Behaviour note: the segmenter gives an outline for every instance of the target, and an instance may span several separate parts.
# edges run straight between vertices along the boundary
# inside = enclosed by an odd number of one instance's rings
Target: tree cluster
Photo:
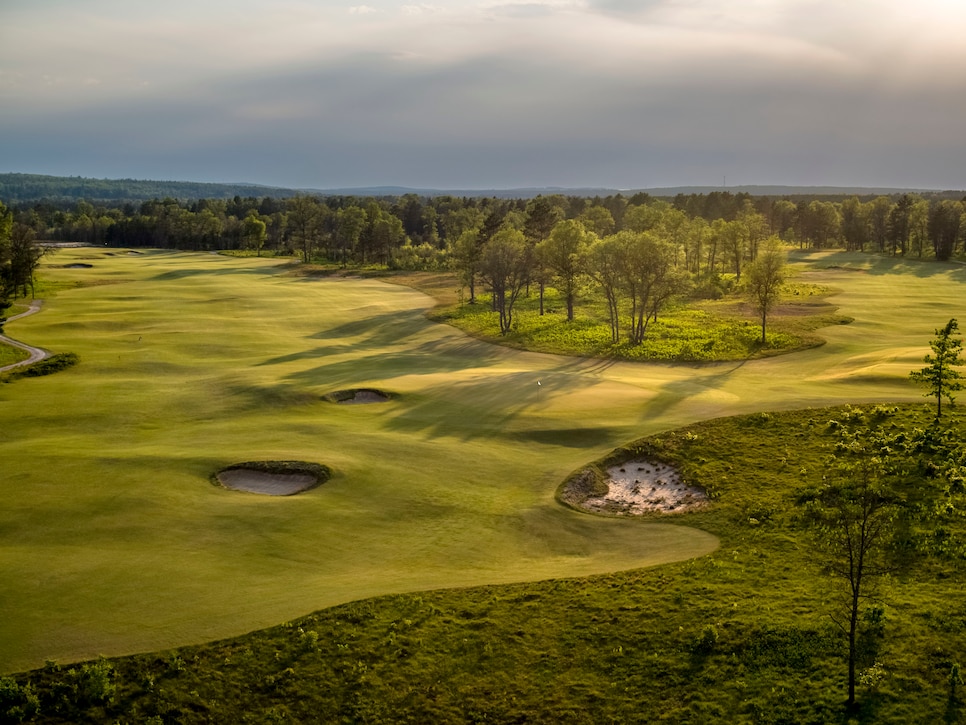
[[[0,328],[4,320],[4,313],[10,307],[12,298],[26,295],[33,290],[35,272],[44,249],[34,243],[34,231],[29,227],[14,220],[13,214],[0,202]]]
[[[253,215],[266,225],[265,246],[272,250],[298,249],[304,242],[304,218],[298,227],[303,239],[289,227],[288,218],[299,207],[313,206],[316,241],[311,247],[320,254],[343,254],[344,261],[379,260],[405,268],[440,267],[448,255],[458,254],[461,234],[486,222],[489,234],[507,217],[525,217],[527,242],[545,238],[554,222],[564,219],[578,220],[599,237],[621,231],[644,231],[671,210],[678,218],[666,225],[686,256],[685,267],[695,274],[703,267],[741,274],[743,255],[754,259],[757,242],[773,234],[786,242],[814,248],[842,247],[851,250],[947,259],[966,250],[966,204],[947,195],[926,195],[778,198],[754,197],[746,193],[713,192],[656,199],[644,193],[587,198],[553,194],[531,200],[441,196],[424,198],[414,194],[381,198],[295,196],[287,198],[240,196],[186,202],[168,198],[111,206],[50,201],[19,205],[16,215],[43,239],[123,246],[149,246],[194,249],[251,247],[259,237],[244,220]],[[361,211],[367,215],[367,228],[360,234],[356,229]]]

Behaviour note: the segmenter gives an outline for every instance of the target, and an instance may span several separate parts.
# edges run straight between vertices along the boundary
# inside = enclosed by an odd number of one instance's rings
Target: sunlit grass
[[[492,309],[490,295],[481,293],[474,304],[448,303],[431,312],[431,319],[452,324],[474,336],[516,348],[549,353],[640,361],[700,362],[742,360],[790,352],[823,344],[824,339],[814,332],[825,326],[847,322],[849,318],[835,314],[835,307],[826,301],[832,290],[821,285],[791,282],[784,291],[784,305],[768,321],[765,344],[761,343],[761,321],[751,306],[735,293],[719,301],[678,301],[667,306],[648,327],[642,344],[628,342],[629,314],[621,318],[622,341],[614,345],[604,302],[596,292],[586,289],[575,310],[575,319],[567,322],[565,302],[557,290],[548,287],[544,296],[544,313],[540,314],[540,302],[534,288],[528,296],[523,296],[514,308],[514,324],[509,334],[501,337],[498,316]]]
[[[554,501],[554,490],[571,472],[629,440],[722,415],[860,401],[921,399],[907,375],[927,350],[932,331],[961,310],[963,270],[949,266],[917,267],[844,254],[803,255],[796,262],[806,282],[842,291],[832,299],[854,323],[821,329],[827,345],[767,359],[708,365],[656,365],[528,353],[488,344],[424,319],[434,300],[410,289],[371,280],[301,277],[289,274],[291,261],[163,252],[129,255],[106,250],[66,250],[45,261],[42,274],[59,291],[46,297],[42,313],[12,323],[8,332],[31,344],[79,354],[80,364],[50,376],[0,386],[0,440],[5,505],[0,510],[0,574],[4,583],[0,638],[0,670],[200,642],[291,620],[317,609],[368,597],[442,588],[604,574],[702,555],[716,546],[715,534],[686,526],[599,519],[567,510]],[[331,466],[334,477],[316,490],[283,500],[219,490],[208,482],[213,470],[249,460],[308,460]],[[394,396],[386,405],[342,407],[324,401],[327,392],[360,387],[378,388]],[[66,268],[72,260],[91,264],[91,268]]]
[[[0,342],[0,367],[1,367],[18,362],[27,358],[28,354],[22,349]]]
[[[112,705],[57,700],[58,686],[71,681],[65,668],[50,667],[21,678],[37,686],[47,717],[73,719],[205,722],[501,722],[901,723],[957,721],[962,704],[950,694],[949,672],[966,647],[961,590],[962,555],[927,557],[878,588],[875,603],[882,607],[881,633],[863,623],[858,709],[845,711],[845,640],[831,620],[842,583],[826,575],[811,531],[800,522],[799,493],[819,483],[831,442],[827,422],[842,410],[817,409],[712,420],[631,443],[618,455],[635,456],[641,448],[672,463],[714,495],[711,508],[672,519],[713,532],[722,540],[719,550],[691,561],[581,578],[392,595],[337,606],[237,638],[102,663],[118,690]],[[907,429],[930,426],[932,410],[924,404],[898,409],[894,424]],[[966,532],[961,520],[947,526],[951,541],[962,549]],[[961,430],[966,420],[955,410],[946,423]],[[611,522],[641,531],[649,524],[639,521]],[[864,677],[877,665],[880,678]]]

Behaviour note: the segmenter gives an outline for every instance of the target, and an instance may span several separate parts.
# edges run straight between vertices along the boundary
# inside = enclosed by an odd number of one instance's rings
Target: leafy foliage
[[[657,321],[650,321],[647,334],[639,344],[626,340],[616,344],[604,300],[588,291],[578,300],[574,322],[566,322],[566,300],[556,289],[548,288],[545,294],[545,314],[540,315],[536,298],[522,296],[517,300],[512,328],[505,335],[501,334],[497,318],[490,309],[489,296],[481,294],[476,305],[450,305],[430,312],[431,319],[452,324],[478,337],[498,341],[509,346],[542,352],[634,360],[669,360],[687,362],[745,359],[770,355],[821,345],[823,341],[813,331],[824,325],[846,323],[849,319],[832,314],[823,314],[817,306],[815,314],[791,316],[774,320],[772,333],[764,347],[760,341],[760,327],[735,305],[735,298],[669,306]],[[821,299],[823,292],[812,290],[811,299]]]
[[[921,370],[910,373],[911,378],[927,387],[926,397],[935,397],[937,404],[937,419],[942,413],[942,400],[944,396],[952,406],[954,399],[952,393],[963,388],[962,374],[954,368],[965,364],[961,357],[962,340],[953,337],[958,331],[958,323],[955,318],[950,320],[943,329],[936,329],[936,336],[930,344],[935,356],[926,355],[923,360],[927,365]]]

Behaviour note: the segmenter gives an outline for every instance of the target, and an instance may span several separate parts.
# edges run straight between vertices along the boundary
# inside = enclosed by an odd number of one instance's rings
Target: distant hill
[[[61,201],[86,200],[93,203],[117,204],[167,198],[182,200],[209,199],[230,199],[236,196],[288,198],[300,193],[329,196],[396,197],[412,194],[422,197],[448,196],[481,198],[528,199],[541,195],[561,194],[566,196],[587,197],[622,195],[629,196],[643,192],[655,197],[673,197],[679,194],[708,194],[713,192],[746,193],[754,196],[789,197],[895,195],[905,193],[920,193],[933,197],[962,198],[964,192],[905,188],[869,187],[750,185],[729,187],[691,186],[626,189],[595,187],[538,187],[503,189],[435,189],[383,186],[322,189],[296,189],[245,183],[213,183],[125,179],[100,179],[16,173],[0,173],[0,200],[8,204],[36,202],[40,200]]]
[[[247,197],[290,197],[298,194],[297,190],[241,183],[212,183],[123,179],[97,179],[81,177],[68,177],[15,173],[0,173],[0,199],[6,203],[34,202],[39,200],[62,201],[85,200],[94,203],[108,203],[115,204],[169,198],[181,200],[208,199],[230,199],[236,196]]]
[[[886,196],[907,193],[917,193],[927,195],[944,194],[960,196],[965,192],[928,189],[877,187],[801,186],[775,185],[743,185],[733,187],[711,186],[689,186],[624,189],[597,187],[533,187],[502,189],[451,189],[447,190],[390,186],[361,187],[315,190],[311,192],[331,195],[352,196],[395,197],[411,194],[427,197],[446,195],[458,197],[485,197],[527,199],[542,195],[558,194],[590,198],[597,196],[603,197],[621,194],[625,197],[644,192],[653,197],[673,197],[679,194],[689,195],[727,192],[732,194],[745,193],[755,196],[783,197],[788,196],[805,197],[828,196]]]

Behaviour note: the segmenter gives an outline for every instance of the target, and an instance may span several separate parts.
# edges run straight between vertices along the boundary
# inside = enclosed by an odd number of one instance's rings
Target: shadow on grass
[[[737,362],[708,365],[694,366],[696,373],[705,372],[703,376],[696,375],[683,379],[668,382],[661,386],[658,393],[647,405],[647,413],[649,417],[658,417],[664,415],[668,410],[692,397],[702,394],[710,390],[719,390],[729,378],[740,370],[749,360],[745,359]]]
[[[188,268],[166,271],[150,277],[148,281],[173,281],[203,276],[270,276],[278,273],[278,265],[270,266],[248,267],[232,267],[226,268],[210,267]]]
[[[953,261],[945,262],[905,257],[897,257],[875,254],[839,251],[824,255],[820,258],[803,255],[799,260],[810,262],[821,268],[830,269],[838,268],[844,271],[859,272],[875,275],[906,275],[926,279],[939,275],[951,275],[956,281],[966,281],[966,266]]]
[[[429,438],[454,437],[464,440],[487,438],[501,438],[514,443],[535,443],[580,448],[613,443],[613,432],[608,427],[540,427],[540,405],[553,396],[574,393],[601,384],[596,379],[567,374],[561,367],[540,371],[483,373],[442,386],[434,390],[431,398],[407,397],[407,406],[385,424],[389,430],[408,433],[420,433]],[[528,416],[526,431],[516,428],[516,420]]]
[[[314,348],[266,360],[257,366],[276,365],[306,359],[313,359],[350,352],[365,354],[404,345],[411,337],[427,329],[428,323],[421,317],[408,310],[400,310],[345,323],[310,335],[310,339],[324,340],[328,343]],[[431,348],[437,343],[425,343],[412,354],[427,355],[440,352]]]
[[[283,380],[301,385],[321,385],[329,387],[353,387],[370,380],[384,380],[411,375],[428,375],[494,366],[501,358],[498,350],[490,351],[477,343],[455,344],[451,341],[427,341],[417,346],[393,351],[384,343],[344,344],[321,346],[303,352],[272,359],[259,365],[267,365],[303,359],[320,359],[319,365],[287,375]],[[329,360],[332,356],[353,352],[351,359]]]

